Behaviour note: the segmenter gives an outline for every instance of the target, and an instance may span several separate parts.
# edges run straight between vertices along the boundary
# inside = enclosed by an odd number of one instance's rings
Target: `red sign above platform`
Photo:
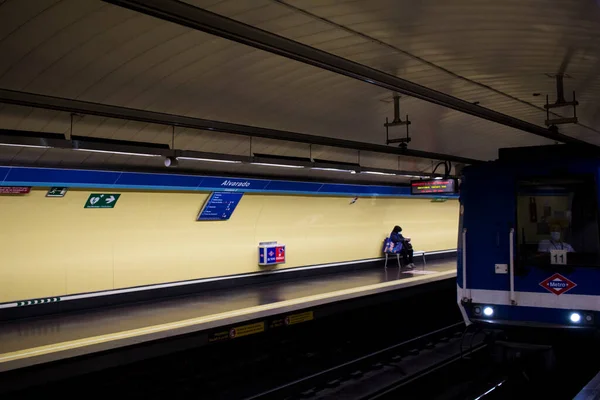
[[[31,187],[8,186],[0,186],[0,194],[26,194],[30,193]]]

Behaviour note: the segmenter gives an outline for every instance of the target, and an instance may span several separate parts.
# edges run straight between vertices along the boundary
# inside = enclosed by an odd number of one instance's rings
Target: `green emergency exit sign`
[[[121,194],[100,194],[94,193],[89,196],[83,208],[114,208]]]
[[[46,195],[46,197],[64,197],[68,189],[69,188],[63,187],[54,187],[50,188]]]

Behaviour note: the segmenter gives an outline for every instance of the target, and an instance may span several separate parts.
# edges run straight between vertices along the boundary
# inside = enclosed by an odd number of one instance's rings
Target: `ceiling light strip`
[[[298,165],[282,164],[270,163],[256,162],[252,162],[249,164],[253,165],[262,166],[275,167],[288,168],[292,168],[301,169],[306,167]]]
[[[199,161],[204,162],[208,162],[229,163],[233,163],[237,164],[242,163],[242,161],[236,160],[219,159],[213,158],[209,158],[189,157],[177,157],[177,159],[182,160]]]
[[[153,157],[159,157],[162,155],[156,154],[139,153],[133,152],[124,152],[120,151],[104,150],[91,149],[79,148],[73,148],[73,150],[77,151],[81,151],[99,153],[109,154],[124,155],[132,156]]]
[[[16,147],[35,148],[39,148],[46,149],[51,148],[50,146],[42,145],[36,145],[22,144],[4,143],[0,143],[0,146],[12,147]]]

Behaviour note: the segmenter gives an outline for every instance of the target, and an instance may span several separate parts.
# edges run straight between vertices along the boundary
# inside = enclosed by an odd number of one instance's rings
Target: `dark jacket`
[[[404,243],[405,239],[401,233],[400,232],[396,233],[392,232],[390,236],[390,240],[395,244],[400,242]]]
[[[395,247],[398,243],[402,243],[402,251],[410,251],[413,249],[411,243],[407,241],[404,237],[400,232],[396,233],[392,232],[390,236],[390,240],[394,243]]]

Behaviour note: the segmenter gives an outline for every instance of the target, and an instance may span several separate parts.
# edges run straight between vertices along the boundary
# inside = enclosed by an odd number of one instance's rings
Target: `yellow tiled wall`
[[[259,271],[257,244],[262,241],[277,241],[287,245],[287,263],[277,268],[282,268],[380,257],[382,241],[396,223],[403,227],[405,236],[412,237],[415,250],[440,250],[456,248],[458,213],[458,202],[454,200],[433,204],[429,199],[361,198],[352,205],[349,197],[325,197],[245,194],[229,221],[197,222],[195,218],[207,197],[208,193],[175,192],[123,191],[114,209],[83,209],[91,190],[70,190],[64,198],[46,198],[47,188],[39,188],[24,196],[0,196],[0,302],[70,294]]]

